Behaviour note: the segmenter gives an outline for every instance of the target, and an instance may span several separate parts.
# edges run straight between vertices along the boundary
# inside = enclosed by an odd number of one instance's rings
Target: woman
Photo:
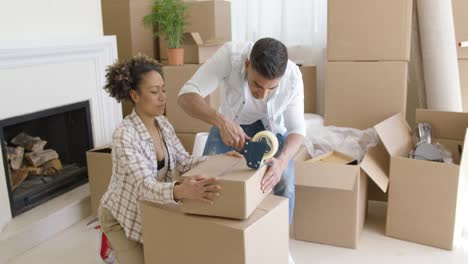
[[[220,186],[216,184],[215,179],[198,176],[187,178],[180,182],[174,181],[174,174],[176,170],[185,172],[207,158],[190,156],[180,142],[167,118],[163,116],[166,101],[165,84],[160,63],[146,56],[138,55],[124,62],[114,64],[107,69],[105,90],[119,102],[128,98],[133,102],[134,110],[114,132],[112,147],[113,174],[107,191],[102,198],[99,210],[99,221],[102,229],[111,243],[120,264],[131,264],[144,263],[142,242],[142,231],[139,201],[144,200],[160,203],[177,203],[185,199],[193,199],[211,203],[219,194]],[[239,154],[229,153],[235,156]]]

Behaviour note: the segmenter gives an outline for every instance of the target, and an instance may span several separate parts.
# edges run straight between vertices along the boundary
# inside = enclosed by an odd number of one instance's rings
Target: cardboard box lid
[[[184,44],[190,44],[192,43],[198,46],[220,46],[224,44],[224,41],[220,40],[215,40],[204,41],[201,36],[199,32],[186,32],[188,33],[184,33]]]
[[[451,112],[437,111],[421,109],[416,109],[416,122],[427,122],[431,124],[433,133],[433,138],[446,139],[458,141],[462,141],[465,139],[466,129],[468,126],[468,113],[464,112]]]
[[[243,182],[247,181],[255,175],[259,173],[264,173],[266,167],[260,168],[258,170],[254,170],[248,167],[247,166],[245,158],[241,158],[233,157],[225,155],[216,155],[214,156],[209,156],[208,160],[203,162],[194,168],[182,175],[184,177],[196,175],[202,175],[206,177],[217,177],[222,180]]]
[[[428,122],[432,124],[433,130],[433,138],[447,139],[452,140],[463,141],[467,135],[468,119],[468,113],[450,112],[435,111],[433,110],[417,109],[416,116],[416,122]],[[402,157],[407,157],[409,153],[414,147],[411,130],[401,112],[383,121],[375,126],[378,134],[386,150],[391,156]],[[467,144],[465,140],[465,149]]]
[[[406,157],[413,148],[413,141],[410,128],[402,114],[398,113],[376,125],[375,128],[383,144],[390,155],[395,156],[399,156]]]
[[[285,198],[273,195],[268,195],[258,206],[256,210],[252,214],[250,217],[244,220],[243,220],[215,217],[195,215],[184,215],[187,217],[191,218],[195,221],[202,221],[227,227],[237,230],[245,230],[253,224],[258,220],[270,212],[276,209],[279,205],[283,203],[287,203],[287,199]],[[162,210],[166,213],[171,213],[175,215],[183,215],[183,213],[178,206],[172,206],[157,204],[145,201],[141,201],[142,205],[149,208],[154,208],[158,210]]]
[[[295,157],[296,185],[343,190],[350,191],[354,190],[359,169],[363,169],[367,174],[377,185],[383,192],[387,191],[389,179],[388,177],[389,159],[382,146],[378,146],[370,149],[359,165],[347,165],[322,162],[305,161],[309,155],[306,148],[304,147],[299,150]],[[309,166],[314,163],[314,173],[302,176],[296,172],[300,171],[310,171]]]

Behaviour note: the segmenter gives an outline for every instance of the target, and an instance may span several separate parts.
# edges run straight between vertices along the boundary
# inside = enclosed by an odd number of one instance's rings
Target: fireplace
[[[20,214],[55,197],[81,185],[87,183],[86,151],[94,147],[93,141],[91,123],[90,106],[88,101],[84,101],[7,119],[0,120],[0,140],[2,147],[3,160],[11,211],[13,216]],[[42,142],[42,144],[37,144],[35,148],[30,146],[18,145],[18,135],[26,135],[37,140],[33,142]],[[9,154],[18,149],[22,158],[17,160],[15,170]],[[55,160],[61,166],[52,166],[45,170],[46,159],[50,163]],[[37,153],[44,153],[42,162],[35,163],[36,159],[30,157],[41,156]],[[18,171],[22,172],[21,181],[17,181]],[[46,154],[53,153],[52,157]]]

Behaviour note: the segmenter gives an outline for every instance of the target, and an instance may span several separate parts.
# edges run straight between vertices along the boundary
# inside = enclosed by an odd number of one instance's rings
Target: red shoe
[[[99,249],[99,254],[103,261],[108,264],[113,264],[115,261],[115,252],[110,244],[110,242],[105,234],[100,228],[100,226],[99,226],[95,228],[99,230],[100,234],[99,235],[100,237],[99,242],[100,240]]]

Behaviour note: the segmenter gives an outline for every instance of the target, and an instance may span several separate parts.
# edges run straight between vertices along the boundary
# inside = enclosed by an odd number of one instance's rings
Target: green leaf
[[[160,37],[164,35],[169,44],[169,48],[178,48],[180,46],[187,23],[187,7],[182,0],[152,0],[152,12],[143,18],[143,24],[147,27],[153,28],[154,34],[155,37]],[[154,30],[154,29],[158,29],[158,31]]]

